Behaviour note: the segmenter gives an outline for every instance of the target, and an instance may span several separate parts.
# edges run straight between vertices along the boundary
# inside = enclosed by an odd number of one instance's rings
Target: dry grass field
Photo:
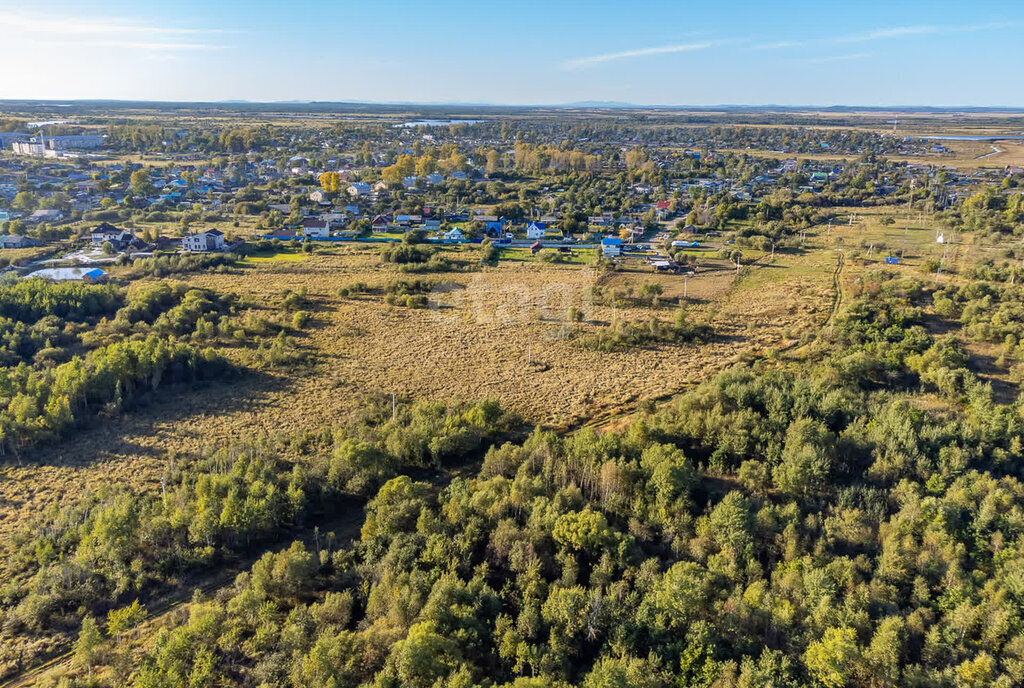
[[[590,267],[509,261],[474,272],[408,275],[380,262],[375,249],[331,247],[308,257],[244,262],[240,271],[186,276],[188,283],[243,294],[257,301],[275,303],[283,289],[307,289],[313,320],[299,341],[315,363],[307,372],[264,372],[186,392],[169,391],[141,409],[107,420],[53,447],[27,455],[21,465],[7,464],[0,479],[0,533],[8,531],[27,513],[56,500],[71,501],[85,489],[117,481],[154,489],[170,451],[193,453],[251,433],[289,433],[333,424],[353,410],[367,393],[393,393],[413,399],[495,398],[530,422],[565,429],[634,409],[643,400],[662,398],[708,377],[740,358],[788,347],[828,316],[836,256],[826,250],[777,255],[775,262],[746,267],[740,279],[723,261],[708,260],[705,272],[685,282],[689,318],[709,320],[717,334],[709,344],[646,347],[608,354],[582,348],[574,336],[617,321],[673,320],[685,284],[682,276],[632,272],[598,274]],[[433,286],[428,309],[389,306],[378,292],[344,299],[338,289],[359,280],[376,289],[396,280],[429,280]],[[658,308],[598,306],[587,301],[588,287],[637,288],[650,281],[662,283],[666,304]],[[570,323],[565,316],[571,306],[583,312],[584,322]]]

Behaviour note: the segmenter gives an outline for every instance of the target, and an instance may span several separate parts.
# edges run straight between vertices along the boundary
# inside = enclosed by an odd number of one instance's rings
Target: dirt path
[[[834,327],[834,323],[835,319],[841,310],[844,300],[844,295],[842,287],[842,272],[845,265],[845,254],[839,250],[838,254],[836,267],[833,273],[832,281],[833,297],[829,315],[825,325],[830,328]]]
[[[358,538],[365,516],[363,505],[353,500],[347,509],[314,522],[284,530],[274,540],[254,548],[251,552],[226,564],[191,573],[172,589],[158,589],[140,597],[147,610],[147,620],[138,628],[143,631],[162,625],[173,612],[189,604],[196,590],[202,591],[204,597],[213,596],[219,591],[232,585],[239,574],[249,569],[266,552],[278,550],[297,540],[301,540],[308,546],[314,546],[316,528],[321,534],[334,533],[336,546],[346,546]],[[0,683],[0,688],[26,688],[34,685],[51,671],[65,671],[71,668],[74,654],[72,649],[27,669],[20,674]],[[458,475],[460,471],[446,471],[438,485],[442,486]]]
[[[147,609],[147,620],[136,629],[144,633],[165,625],[172,614],[183,608],[187,609],[196,590],[201,591],[204,598],[216,596],[218,592],[233,585],[237,575],[248,570],[267,552],[279,551],[298,539],[311,549],[316,549],[318,533],[321,540],[329,533],[333,535],[332,548],[347,547],[359,539],[362,526],[365,521],[365,505],[363,501],[352,498],[340,504],[340,510],[316,520],[284,530],[274,539],[253,548],[251,552],[224,565],[210,567],[191,573],[172,589],[157,590],[139,598]],[[63,673],[73,667],[74,651],[69,650],[32,667],[0,683],[0,688],[28,688],[37,684],[51,673]],[[441,469],[419,469],[406,472],[416,480],[431,480],[434,493],[438,493],[454,480],[476,472],[487,449],[481,449],[469,462]],[[509,438],[498,438],[493,444],[499,444]]]

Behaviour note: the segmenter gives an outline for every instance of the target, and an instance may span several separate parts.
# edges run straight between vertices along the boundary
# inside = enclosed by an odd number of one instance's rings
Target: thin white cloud
[[[795,41],[778,41],[775,42],[760,44],[752,46],[754,50],[768,50],[781,49],[793,47],[798,47],[805,44],[803,42]]]
[[[142,50],[152,52],[191,51],[197,50],[218,49],[225,47],[208,43],[206,39],[212,35],[229,33],[218,29],[204,29],[174,26],[165,26],[139,20],[108,18],[91,18],[67,16],[35,16],[22,13],[0,11],[0,25],[13,30],[22,41],[29,41],[37,45],[53,45],[79,47],[98,47],[110,49]]]
[[[592,56],[567,60],[561,64],[562,69],[570,70],[583,68],[606,62],[629,58],[656,55],[696,51],[702,50],[712,47],[712,42],[664,46],[658,46],[625,51]]]
[[[753,46],[755,50],[768,50],[836,44],[848,44],[900,38],[915,36],[941,35],[992,30],[1013,27],[1015,23],[1009,22],[993,22],[993,23],[958,26],[948,25],[917,25],[886,27],[848,35],[801,40],[791,40],[765,43]]]
[[[109,48],[159,52],[174,51],[219,50],[226,48],[225,46],[196,43],[187,43],[152,41],[136,41],[109,39],[91,39],[79,41],[68,41],[54,40],[41,41],[36,44],[42,45],[83,48]]]
[[[855,60],[868,58],[873,56],[873,53],[857,53],[853,54],[849,54],[828,56],[809,58],[802,61],[809,64],[817,64]]]
[[[878,29],[857,34],[839,37],[831,40],[836,43],[852,43],[924,35],[943,35],[947,34],[982,31],[1009,27],[1010,23],[995,23],[959,26],[929,25],[901,26]]]

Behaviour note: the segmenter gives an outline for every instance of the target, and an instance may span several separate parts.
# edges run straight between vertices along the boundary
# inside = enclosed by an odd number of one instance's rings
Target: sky
[[[604,101],[649,105],[1024,106],[1024,53],[1020,48],[1024,11],[1023,1],[873,0],[797,2],[756,0],[657,1],[463,0],[367,1],[259,0],[94,0],[90,3],[43,0],[0,1],[0,99],[102,99],[184,101],[343,101],[536,105]]]

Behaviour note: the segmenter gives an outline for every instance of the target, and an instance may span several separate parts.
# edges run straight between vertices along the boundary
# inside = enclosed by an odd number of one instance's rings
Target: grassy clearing
[[[545,249],[535,255],[530,248],[508,247],[500,247],[500,261],[542,263],[546,262],[544,258],[545,251],[555,251],[555,249]],[[559,253],[555,263],[565,264],[584,265],[592,261],[596,249],[572,249],[571,254]]]
[[[409,278],[390,265],[381,264],[377,252],[346,245],[308,255],[291,249],[246,259],[246,271],[182,275],[186,283],[243,294],[255,303],[276,304],[283,289],[308,290],[313,324],[298,341],[316,364],[315,374],[298,376],[271,371],[160,400],[130,415],[114,417],[63,443],[58,452],[27,456],[24,465],[5,465],[0,482],[0,533],[7,532],[26,515],[54,502],[73,500],[86,489],[115,481],[157,490],[169,448],[192,454],[247,433],[292,433],[329,424],[353,412],[367,392],[395,393],[412,398],[437,400],[495,398],[530,421],[565,428],[630,409],[644,399],[658,399],[706,378],[743,356],[784,346],[801,332],[813,329],[830,300],[831,275],[826,268],[774,279],[755,290],[734,289],[735,275],[723,261],[711,258],[698,276],[660,275],[649,271],[600,273],[586,266],[511,259],[475,272],[425,275],[431,286],[426,310],[389,306],[381,295],[389,283]],[[683,292],[691,319],[709,318],[718,336],[704,345],[655,346],[610,354],[582,349],[574,339],[618,321],[637,322],[655,317],[670,323]],[[658,281],[669,304],[660,308],[592,305],[585,300],[589,286],[641,285]],[[354,298],[339,297],[339,289],[359,280],[374,291]],[[583,313],[583,322],[568,322],[570,306]],[[540,372],[527,365],[528,353],[547,368]],[[771,268],[753,268],[755,275]]]
[[[300,251],[284,250],[280,250],[270,253],[264,253],[247,256],[240,262],[254,264],[278,262],[278,261],[293,262],[300,262],[309,256]]]
[[[45,252],[45,249],[38,247],[28,247],[30,248],[12,249],[0,249],[0,258],[4,258],[12,263],[24,258],[31,258],[37,255]]]

